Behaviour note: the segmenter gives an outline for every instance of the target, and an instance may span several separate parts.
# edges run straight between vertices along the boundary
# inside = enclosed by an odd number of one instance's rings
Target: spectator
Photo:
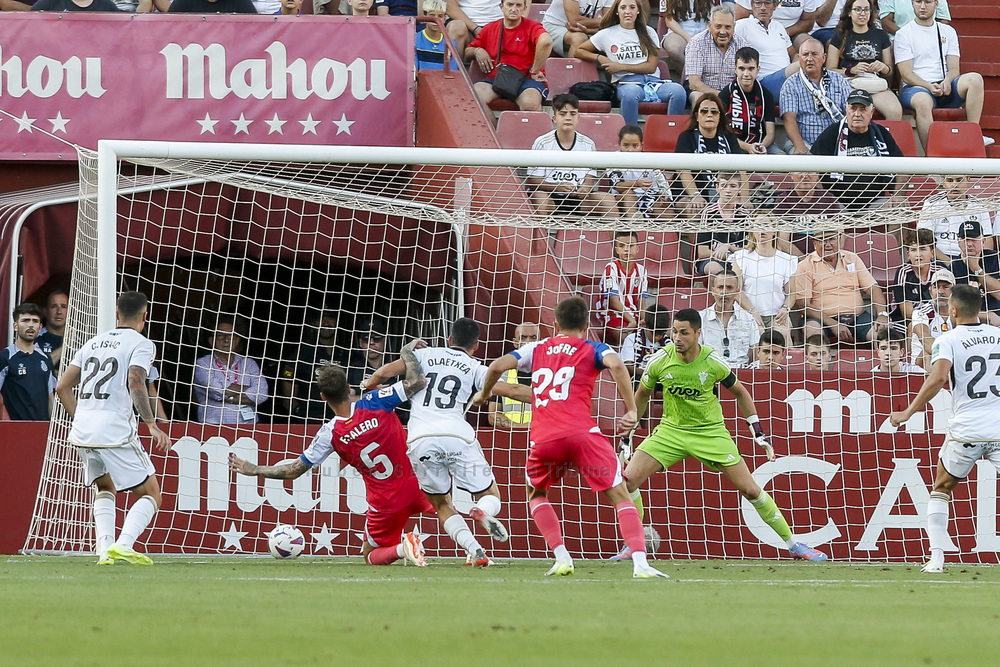
[[[784,126],[788,139],[785,149],[789,154],[808,154],[811,146],[826,128],[843,120],[848,97],[851,93],[851,87],[841,74],[829,71],[825,66],[826,58],[821,42],[810,37],[800,43],[798,57],[800,69],[796,75],[790,77],[781,88],[780,107]]]
[[[600,30],[576,49],[576,56],[584,60],[595,63],[609,73],[612,83],[616,86],[618,98],[621,102],[621,111],[626,124],[637,124],[639,115],[638,106],[648,95],[668,105],[668,114],[682,114],[686,105],[686,94],[682,86],[672,81],[663,81],[654,73],[658,73],[658,59],[657,36],[654,30],[647,26],[637,0],[615,0],[611,8],[605,13],[600,22]]]
[[[736,70],[738,52],[749,45],[742,37],[734,37],[735,17],[731,5],[725,4],[713,8],[707,30],[703,30],[690,38],[684,51],[684,71],[683,78],[690,91],[689,98],[692,106],[702,94],[709,92],[719,95],[733,80],[733,75]]]
[[[699,228],[703,230],[740,227],[745,227],[751,212],[740,204],[741,194],[744,187],[744,178],[740,172],[721,171],[716,174],[718,199],[702,210]],[[745,242],[746,232],[739,229],[735,231],[720,232],[716,231],[699,231],[695,238],[694,262],[695,274],[701,276],[711,276],[728,267],[729,256],[740,248]]]
[[[778,0],[773,15],[773,20],[784,27],[790,39],[795,40],[798,46],[797,37],[808,34],[814,28],[817,11],[822,4],[822,0]],[[753,3],[749,0],[735,0],[736,6],[736,15],[740,19],[753,16],[751,10]]]
[[[905,354],[906,335],[902,332],[892,328],[881,329],[876,338],[876,350],[879,363],[872,368],[872,372],[893,374],[914,373],[926,374],[924,370],[919,366],[902,360]]]
[[[915,110],[917,135],[925,150],[934,108],[957,108],[965,106],[967,121],[980,123],[984,99],[984,83],[982,75],[976,72],[961,73],[959,42],[957,32],[950,25],[938,23],[934,18],[934,12],[939,0],[914,0],[915,19],[904,26],[895,34],[894,54],[902,83],[900,93],[902,105]],[[991,137],[984,137],[985,146],[995,142]]]
[[[607,175],[611,185],[611,193],[617,200],[619,215],[623,217],[645,219],[653,218],[658,219],[665,217],[670,211],[672,204],[670,188],[666,178],[660,170],[652,169],[609,169]],[[639,125],[624,125],[619,132],[619,152],[641,152],[643,148],[643,133]]]
[[[160,378],[160,374],[155,363],[150,366],[150,369],[147,378],[147,390],[156,420],[161,421],[168,421],[168,417],[165,409],[164,402],[159,393],[158,386],[158,382]]]
[[[0,351],[0,398],[11,420],[48,421],[50,412],[52,395],[56,385],[51,358],[37,345],[36,340],[42,327],[42,310],[34,303],[20,303],[13,311],[14,343]]]
[[[895,35],[899,29],[911,22],[915,17],[915,12],[912,0],[880,0],[877,5],[882,28],[890,35]],[[938,21],[950,23],[951,18],[947,0],[941,0],[933,14]]]
[[[425,28],[417,34],[415,41],[416,57],[416,64],[418,69],[436,70],[443,70],[446,52],[444,35],[436,22],[425,23]],[[422,12],[424,16],[446,20],[447,16],[446,12],[447,4],[445,0],[422,0]],[[450,68],[455,71],[459,66],[453,57],[450,62]]]
[[[38,0],[31,6],[31,10],[36,11],[72,12],[79,11],[108,12],[116,12],[121,11],[115,3],[111,0]]]
[[[753,311],[758,314],[764,327],[778,332],[786,339],[790,339],[790,314],[795,302],[795,295],[791,281],[799,261],[790,254],[776,248],[777,233],[770,231],[749,232],[747,247],[734,253],[728,258],[733,270],[741,279],[743,295]],[[757,217],[755,222],[766,222],[767,218]]]
[[[532,404],[496,395],[491,403],[492,408],[488,413],[487,417],[489,424],[496,427],[520,430],[530,428],[532,416]],[[540,338],[540,330],[537,324],[525,321],[515,328],[513,343],[513,350],[533,342],[537,342]],[[506,372],[500,379],[509,384],[518,384],[531,387],[532,374],[530,370],[522,371],[515,368]]]
[[[749,361],[749,350],[760,337],[761,331],[755,318],[737,304],[736,300],[740,293],[740,282],[738,276],[731,270],[727,268],[711,276],[709,280],[709,288],[714,304],[700,311],[702,326],[699,342],[714,349],[731,365],[735,367],[747,365]]]
[[[873,0],[853,0],[844,6],[836,31],[827,48],[827,65],[829,69],[845,75],[853,88],[865,89],[872,94],[875,107],[887,120],[898,120],[902,118],[902,108],[898,98],[888,87],[894,71],[892,44],[889,34],[875,25]]]
[[[693,37],[708,27],[711,12],[714,6],[719,4],[717,0],[660,0],[659,15],[663,25],[659,32],[664,35],[662,45],[672,71],[679,72],[685,69],[686,46]]]
[[[831,347],[826,339],[821,335],[814,335],[807,338],[805,342],[805,351],[804,355],[805,367],[806,371],[830,371],[834,369],[834,359]]]
[[[925,369],[930,369],[933,341],[943,333],[951,329],[952,325],[949,309],[949,302],[952,290],[955,284],[955,276],[950,270],[940,269],[931,276],[930,289],[931,300],[914,306],[912,318],[911,363],[918,364]]]
[[[386,339],[387,331],[385,322],[379,316],[369,320],[360,322],[355,338],[356,346],[349,356],[347,372],[347,378],[354,398],[360,397],[363,392],[362,383],[386,362]],[[386,384],[391,384],[399,378],[392,378]]]
[[[602,297],[597,310],[602,313],[606,329],[605,336],[616,344],[624,337],[622,332],[632,332],[636,330],[649,298],[648,275],[645,266],[636,260],[640,249],[636,232],[619,230],[614,233],[613,253],[616,258],[605,266],[599,286]]]
[[[686,153],[744,154],[745,150],[741,146],[737,137],[729,131],[728,122],[723,114],[723,105],[719,97],[711,93],[705,93],[692,107],[688,128],[678,136],[675,152]],[[678,173],[682,187],[682,197],[679,203],[685,215],[690,218],[699,216],[708,203],[718,198],[716,174],[708,169],[693,174],[690,170],[683,170]]]
[[[301,11],[301,7],[303,0],[280,0],[280,9],[274,13],[282,15],[300,15]],[[261,7],[255,4],[255,8],[261,13]]]
[[[523,0],[502,0],[501,7],[505,17],[482,27],[465,50],[465,59],[475,59],[482,72],[488,74],[488,78],[474,84],[475,91],[482,103],[487,106],[500,95],[492,87],[499,65],[506,64],[519,70],[525,76],[515,101],[521,111],[541,110],[542,103],[548,94],[543,67],[551,52],[552,40],[540,23],[523,17],[527,10]]]
[[[792,182],[791,187],[784,187],[778,191],[773,211],[777,217],[796,222],[798,226],[806,228],[812,219],[830,216],[842,209],[835,197],[823,187],[819,174],[815,172],[793,172],[788,175]],[[779,239],[779,246],[791,255],[802,256],[810,251],[811,241],[807,235],[799,233],[783,233]]]
[[[816,11],[815,18],[815,29],[812,34],[813,37],[819,40],[825,45],[829,43],[834,33],[847,0],[823,0]]]
[[[553,0],[543,16],[542,24],[552,39],[552,51],[561,57],[577,57],[576,50],[598,31],[601,19],[596,14],[610,5],[612,0]]]
[[[490,23],[504,19],[503,5],[493,0],[448,0],[448,15],[451,19],[446,26],[449,35],[455,43],[459,53],[465,53],[466,46],[472,38],[477,37],[482,28]]]
[[[417,16],[423,14],[423,9],[421,0],[374,0],[374,7],[378,16]],[[447,3],[445,3],[445,15],[447,8]]]
[[[762,333],[754,350],[755,360],[745,368],[753,370],[766,370],[779,371],[784,369],[781,364],[785,356],[786,337],[781,333],[773,329],[767,329]]]
[[[36,340],[36,344],[52,359],[53,367],[53,374],[56,375],[60,364],[64,334],[68,310],[68,296],[65,291],[58,289],[50,293],[47,298],[45,318],[46,326],[42,328]]]
[[[374,5],[374,0],[347,0],[350,11],[350,15],[357,16],[369,16]]]
[[[184,13],[207,14],[215,13],[232,14],[258,14],[252,0],[173,0],[168,11],[172,13]]]
[[[930,196],[922,205],[917,227],[931,229],[936,240],[935,256],[938,260],[949,264],[961,255],[958,243],[958,232],[962,224],[967,221],[978,222],[984,236],[984,249],[995,249],[993,235],[995,230],[991,213],[980,208],[984,205],[978,197],[969,193],[971,182],[966,174],[944,175],[942,181],[942,190]],[[973,213],[967,209],[981,209]]]
[[[268,398],[269,387],[267,381],[262,377],[258,363],[240,354],[245,339],[242,331],[236,327],[235,317],[221,316],[207,341],[213,351],[197,360],[194,377],[194,392],[197,405],[199,422],[210,424],[253,424],[258,422],[257,407]]]
[[[557,212],[572,212],[575,208],[586,214],[594,212],[603,217],[608,216],[617,206],[611,194],[599,192],[596,188],[598,183],[597,171],[587,168],[560,168],[532,167],[527,170],[527,182],[532,189],[531,198],[541,215],[552,215]],[[570,94],[560,94],[552,100],[555,129],[536,138],[531,150],[596,151],[596,146],[590,138],[576,131],[579,120],[579,99]]]
[[[892,156],[901,157],[902,153],[888,129],[872,122],[874,108],[871,94],[862,90],[852,90],[847,100],[846,118],[827,127],[816,140],[809,151],[816,155],[880,156]],[[896,185],[899,179],[887,174],[828,174],[825,178],[827,186],[838,198],[839,203],[848,210],[856,210],[881,205],[887,196],[899,197],[902,189]]]
[[[833,339],[849,343],[871,341],[879,328],[888,326],[889,320],[884,293],[857,254],[841,250],[841,233],[836,231],[824,230],[813,233],[815,251],[800,261],[793,278],[796,296],[805,312],[805,337],[825,335]],[[874,323],[864,303],[862,293],[869,295],[877,316]]]
[[[932,275],[938,271],[947,268],[934,261],[934,238],[931,230],[904,228],[901,233],[902,244],[906,250],[908,263],[898,269],[891,291],[890,318],[895,329],[904,333],[909,330],[909,324],[915,305],[930,299],[929,289]]]
[[[736,21],[735,35],[741,37],[759,52],[760,78],[762,85],[770,91],[774,99],[779,99],[782,85],[786,79],[797,71],[799,67],[798,62],[793,62],[795,54],[789,35],[783,26],[772,18],[775,8],[775,0],[752,0],[753,15]]]
[[[976,221],[967,221],[962,223],[958,233],[958,243],[960,250],[960,257],[952,262],[951,269],[957,284],[972,284],[978,286],[983,295],[982,310],[991,325],[1000,326],[1000,254],[997,250],[985,249],[981,224]]]
[[[32,5],[23,3],[16,0],[0,0],[0,11],[29,11],[32,9]]]
[[[736,78],[722,89],[720,96],[726,110],[726,117],[733,132],[738,138],[740,145],[747,153],[758,154],[783,152],[774,144],[775,134],[775,104],[772,95],[756,78],[759,71],[759,53],[752,47],[747,46],[739,49],[736,54]]]
[[[306,315],[303,342],[295,348],[298,357],[281,368],[280,391],[285,400],[285,407],[296,420],[328,420],[333,418],[332,411],[321,395],[315,380],[320,370],[331,363],[345,366],[344,353],[337,345],[338,317],[333,311],[310,310]],[[427,4],[440,0],[427,0]]]
[[[633,378],[638,379],[642,374],[651,356],[658,350],[670,342],[670,332],[671,314],[669,309],[662,304],[654,303],[645,312],[643,316],[643,325],[626,337],[621,347],[620,357]]]

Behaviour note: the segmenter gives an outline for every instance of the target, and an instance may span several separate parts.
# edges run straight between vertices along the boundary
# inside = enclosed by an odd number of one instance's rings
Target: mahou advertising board
[[[414,27],[412,19],[389,17],[167,15],[8,13],[0,23],[0,110],[0,159],[75,159],[74,151],[51,136],[92,149],[99,139],[129,139],[294,144],[412,146],[414,122]]]

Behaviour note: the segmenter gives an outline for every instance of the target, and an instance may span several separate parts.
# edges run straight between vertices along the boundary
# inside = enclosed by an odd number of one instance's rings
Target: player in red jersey
[[[533,413],[527,469],[529,506],[531,515],[556,557],[556,562],[546,575],[573,575],[573,561],[564,544],[559,520],[547,497],[548,488],[573,466],[594,491],[602,493],[614,504],[622,537],[631,548],[641,553],[637,561],[633,550],[633,577],[638,578],[665,578],[669,576],[649,566],[646,558],[644,532],[638,513],[627,492],[621,465],[609,440],[601,432],[591,413],[591,404],[597,378],[604,369],[610,370],[627,409],[619,427],[624,434],[636,426],[636,407],[629,374],[623,362],[608,345],[584,339],[589,321],[589,309],[585,299],[573,297],[560,302],[555,309],[557,335],[522,347],[491,363],[482,389],[473,399],[480,405],[490,399],[493,386],[504,373],[515,368],[532,371]]]
[[[245,475],[279,479],[293,479],[318,466],[335,450],[344,464],[354,467],[364,477],[369,508],[366,519],[363,553],[367,562],[373,565],[385,565],[403,558],[419,566],[427,565],[419,536],[415,533],[407,533],[400,537],[409,518],[419,513],[433,513],[432,507],[419,487],[406,452],[406,433],[393,410],[425,386],[425,377],[412,349],[423,341],[413,341],[400,351],[406,366],[406,378],[388,387],[366,393],[358,402],[350,403],[350,388],[345,371],[335,364],[324,366],[317,375],[318,388],[336,416],[321,428],[307,449],[295,462],[276,466],[258,466],[230,454],[229,461],[232,470]]]

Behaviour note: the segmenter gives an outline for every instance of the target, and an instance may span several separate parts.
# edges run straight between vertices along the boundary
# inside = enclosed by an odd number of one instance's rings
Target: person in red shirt
[[[337,416],[321,428],[300,458],[291,463],[275,466],[257,466],[230,453],[229,464],[231,469],[241,474],[276,479],[294,479],[319,466],[331,453],[336,452],[344,464],[354,467],[364,478],[369,509],[366,518],[363,554],[370,565],[387,565],[403,557],[418,566],[427,565],[419,535],[412,532],[399,537],[411,516],[423,513],[433,513],[433,509],[420,489],[406,453],[406,435],[400,420],[393,411],[426,385],[424,375],[412,349],[423,341],[416,340],[404,347],[400,352],[406,366],[406,378],[390,386],[367,393],[356,403],[350,402],[350,388],[345,371],[336,364],[325,365],[318,373],[316,381],[322,395]]]
[[[571,297],[560,302],[555,309],[557,335],[525,346],[494,361],[490,366],[482,389],[473,399],[478,405],[490,400],[493,386],[504,373],[514,368],[532,371],[533,413],[527,469],[529,507],[532,517],[556,557],[556,562],[546,575],[570,576],[575,571],[572,559],[564,544],[559,520],[547,497],[547,490],[571,468],[575,469],[594,491],[603,494],[615,507],[622,536],[633,552],[633,577],[638,578],[669,578],[648,565],[643,528],[636,508],[629,498],[620,463],[608,438],[602,434],[590,411],[596,380],[604,369],[610,370],[627,408],[620,425],[621,432],[629,432],[636,424],[636,407],[629,373],[621,359],[606,344],[585,340],[589,319],[589,306],[583,298]]]
[[[465,51],[464,56],[466,60],[474,59],[487,78],[474,84],[474,91],[486,106],[501,96],[492,88],[497,68],[502,64],[510,65],[523,73],[525,77],[515,101],[521,111],[541,110],[542,104],[548,93],[543,66],[552,49],[552,40],[540,22],[522,17],[527,11],[525,0],[502,0],[500,6],[505,18],[483,25]]]

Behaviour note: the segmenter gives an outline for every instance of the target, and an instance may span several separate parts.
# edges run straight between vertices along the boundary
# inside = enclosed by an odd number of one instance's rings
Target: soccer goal
[[[317,365],[334,360],[360,379],[414,336],[445,345],[450,323],[460,316],[474,317],[483,326],[479,357],[487,362],[513,349],[520,323],[539,323],[542,336],[553,334],[553,307],[567,296],[582,295],[592,306],[591,338],[630,350],[636,372],[668,331],[639,327],[637,348],[625,330],[608,325],[605,267],[617,259],[627,274],[638,261],[648,282],[648,302],[670,315],[684,308],[712,309],[739,251],[753,260],[737,270],[737,296],[761,317],[723,340],[733,368],[756,362],[759,335],[766,330],[786,330],[773,368],[735,370],[749,390],[780,457],[768,463],[723,390],[726,422],[757,481],[775,498],[798,537],[842,560],[916,560],[925,552],[923,520],[935,459],[951,409],[946,393],[897,432],[888,425],[888,413],[903,408],[921,385],[920,373],[872,371],[880,361],[872,344],[829,344],[818,356],[805,347],[798,309],[779,315],[762,295],[797,289],[786,274],[831,235],[851,259],[847,272],[869,274],[890,305],[866,293],[863,310],[873,319],[891,307],[897,274],[914,259],[908,250],[920,222],[933,227],[935,244],[963,256],[970,242],[958,240],[957,221],[975,219],[984,230],[1000,206],[1000,161],[746,156],[221,144],[103,141],[96,153],[80,151],[81,197],[64,358],[69,360],[85,339],[114,326],[116,293],[136,288],[152,299],[147,334],[158,347],[156,393],[176,446],[165,456],[153,454],[165,500],[141,548],[152,554],[264,554],[267,532],[277,523],[295,524],[307,535],[307,555],[358,554],[366,504],[360,476],[334,461],[292,482],[233,476],[226,465],[229,452],[265,465],[297,458],[324,420],[323,406],[309,384]],[[644,491],[645,521],[661,535],[660,558],[770,558],[785,554],[783,544],[720,475],[689,459],[653,479]],[[91,497],[75,454],[65,443],[69,420],[56,408],[26,553],[88,553],[92,550]],[[546,547],[527,514],[523,468],[529,444],[523,406],[500,404],[468,413],[500,483],[511,542],[489,546],[492,557],[547,557]],[[611,557],[619,548],[614,511],[571,473],[554,492],[570,552],[590,558]],[[953,538],[965,561],[997,562],[996,475],[986,464],[955,494]],[[199,364],[212,364],[222,323],[236,334],[233,352],[246,360],[233,382],[255,385],[257,399],[248,411],[214,407],[199,381]],[[595,390],[594,416],[610,439],[624,408],[607,376]],[[429,555],[459,556],[431,516],[418,520]],[[920,366],[923,343],[903,323],[902,359]],[[640,443],[663,413],[654,400],[633,441]],[[595,186],[590,197],[545,182],[574,181]],[[469,508],[469,494],[455,490],[458,509]],[[917,291],[929,278],[919,266]]]

